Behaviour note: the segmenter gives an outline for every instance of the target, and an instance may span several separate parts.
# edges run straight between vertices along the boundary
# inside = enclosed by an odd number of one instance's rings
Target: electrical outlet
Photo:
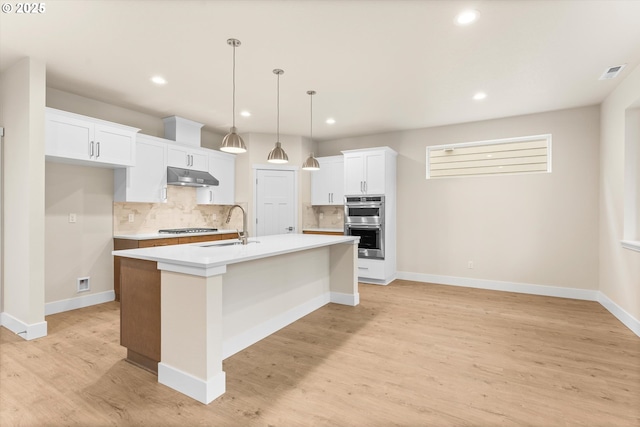
[[[319,213],[319,219],[322,219],[320,220],[324,219],[324,213],[320,212],[322,213]]]
[[[134,222],[134,218],[135,218],[133,213],[129,213],[131,214],[128,214],[128,222],[130,223]]]
[[[342,217],[341,213],[338,213],[337,217],[339,220],[343,218]]]
[[[213,213],[212,216],[212,220],[215,220],[213,221],[217,220],[217,214]]]
[[[70,213],[68,219],[69,223],[76,223],[77,219],[76,213]]]
[[[468,261],[468,269],[473,269],[474,267],[474,262],[472,261]]]

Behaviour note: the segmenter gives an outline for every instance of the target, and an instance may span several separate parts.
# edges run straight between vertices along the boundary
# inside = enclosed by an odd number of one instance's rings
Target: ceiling
[[[44,14],[0,13],[0,71],[27,55],[47,62],[47,86],[161,117],[176,115],[205,124],[207,129],[225,135],[232,120],[232,50],[226,39],[237,38],[243,44],[236,49],[236,123],[239,132],[276,132],[277,78],[271,70],[278,67],[286,71],[280,78],[280,133],[307,136],[310,132],[310,89],[318,92],[313,98],[313,137],[322,140],[457,123],[598,104],[640,63],[640,1],[607,0],[603,1],[525,1],[402,1],[330,0],[248,1],[106,1],[46,1]],[[467,8],[479,10],[480,18],[470,26],[455,25],[455,15]],[[597,80],[609,66],[628,64],[616,80]],[[163,86],[152,85],[150,77],[160,74],[169,82]],[[471,99],[478,90],[488,94],[482,102]],[[241,110],[251,111],[251,118],[240,117]],[[324,122],[330,116],[337,122],[331,126]]]

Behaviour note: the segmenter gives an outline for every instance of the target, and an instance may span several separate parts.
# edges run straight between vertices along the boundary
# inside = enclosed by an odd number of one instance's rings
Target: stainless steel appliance
[[[358,256],[361,258],[384,259],[384,226],[385,222],[384,217],[384,195],[372,195],[368,196],[345,196],[345,235],[356,236],[360,237],[360,241],[358,247]]]
[[[180,228],[178,229],[164,229],[158,230],[158,233],[163,234],[173,234],[194,233],[202,233],[219,231],[215,228]]]

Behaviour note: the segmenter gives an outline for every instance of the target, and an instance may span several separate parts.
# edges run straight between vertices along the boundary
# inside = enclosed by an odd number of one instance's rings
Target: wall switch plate
[[[69,216],[69,220],[68,218],[69,223],[76,223],[77,219],[76,213],[70,213]]]
[[[324,219],[324,213],[320,212],[322,213],[319,213],[319,219],[322,219],[320,220]]]
[[[135,218],[133,213],[129,213],[131,214],[128,214],[128,222],[132,223],[133,221],[134,223],[134,218]]]
[[[215,220],[213,221],[217,220],[217,214],[213,213],[212,216],[212,220]]]
[[[468,267],[469,269],[473,269],[474,267],[474,262],[472,261],[468,261]]]

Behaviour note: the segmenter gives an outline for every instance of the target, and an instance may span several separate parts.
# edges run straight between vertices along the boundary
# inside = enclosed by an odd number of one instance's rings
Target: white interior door
[[[295,186],[295,171],[291,170],[277,170],[257,169],[256,174],[256,235],[261,236],[290,233],[296,232]]]

